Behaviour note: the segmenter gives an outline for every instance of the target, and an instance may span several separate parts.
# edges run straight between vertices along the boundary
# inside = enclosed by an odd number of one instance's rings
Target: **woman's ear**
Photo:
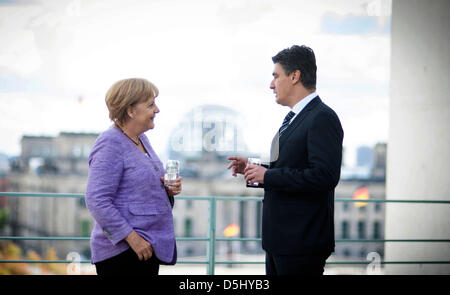
[[[130,107],[127,107],[127,113],[130,118],[134,118],[135,112],[134,108],[132,106],[128,106]]]

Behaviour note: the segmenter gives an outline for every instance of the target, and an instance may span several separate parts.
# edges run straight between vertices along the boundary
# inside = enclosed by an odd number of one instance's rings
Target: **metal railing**
[[[207,264],[207,275],[214,275],[216,264],[264,264],[264,261],[216,261],[215,255],[217,242],[232,241],[260,242],[262,238],[220,238],[216,237],[216,213],[217,201],[252,201],[261,202],[263,197],[236,197],[214,196],[177,196],[175,200],[188,200],[209,201],[209,219],[207,236],[202,238],[186,237],[177,237],[176,241],[199,241],[208,242],[206,260],[194,261],[184,260],[177,261],[177,264]],[[335,239],[336,243],[379,243],[404,242],[449,243],[450,239]],[[407,200],[373,199],[364,200],[356,199],[342,199],[335,199],[335,202],[381,203],[417,203],[440,204],[450,204],[449,200]],[[73,198],[84,199],[84,194],[35,193],[0,192],[0,197],[30,197]],[[63,241],[89,241],[90,237],[46,237],[32,236],[28,237],[20,236],[0,236],[0,240],[40,240]],[[0,263],[71,263],[74,261],[66,260],[0,260]],[[450,261],[380,261],[379,264],[450,264]],[[328,265],[334,265],[338,264],[347,265],[359,265],[370,264],[370,261],[332,261],[325,263]],[[91,263],[91,260],[82,260],[78,263]]]

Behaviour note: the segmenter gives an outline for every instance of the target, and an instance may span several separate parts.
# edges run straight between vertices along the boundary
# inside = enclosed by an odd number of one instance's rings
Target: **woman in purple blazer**
[[[164,168],[144,132],[154,128],[154,119],[159,110],[155,103],[155,99],[158,95],[158,89],[150,82],[144,79],[125,79],[115,83],[106,94],[106,102],[113,125],[98,137],[89,156],[89,173],[86,192],[86,205],[96,221],[91,236],[92,263],[96,266],[97,274],[158,274],[160,264],[175,264],[177,255],[172,212],[174,201],[173,196],[181,192],[181,177],[170,187],[164,187]]]

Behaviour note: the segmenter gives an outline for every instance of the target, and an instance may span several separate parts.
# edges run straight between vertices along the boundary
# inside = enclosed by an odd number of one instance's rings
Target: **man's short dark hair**
[[[315,55],[312,49],[304,45],[301,46],[295,45],[291,47],[283,50],[273,57],[272,56],[273,63],[279,63],[282,67],[287,75],[288,75],[297,70],[301,71],[300,79],[303,85],[307,89],[316,89],[316,73],[317,69]]]

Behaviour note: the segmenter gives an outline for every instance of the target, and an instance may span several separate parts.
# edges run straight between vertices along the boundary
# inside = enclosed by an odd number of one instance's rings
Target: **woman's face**
[[[133,106],[131,112],[133,116],[130,120],[144,131],[143,132],[154,128],[154,119],[156,114],[160,111],[155,102],[155,98],[151,97],[146,101],[136,104],[138,105]]]

